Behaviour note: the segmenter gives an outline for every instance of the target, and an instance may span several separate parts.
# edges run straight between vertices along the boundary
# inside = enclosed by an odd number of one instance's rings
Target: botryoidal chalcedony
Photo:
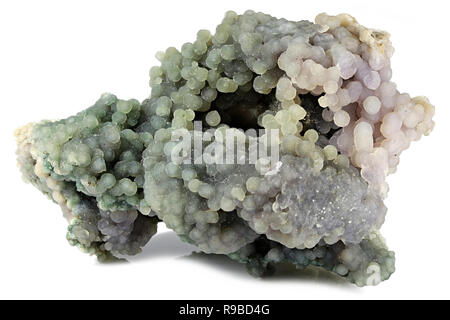
[[[196,245],[201,251],[210,254],[223,254],[247,266],[250,273],[262,277],[273,271],[278,263],[289,262],[298,267],[319,266],[336,273],[359,286],[379,284],[394,272],[394,253],[388,250],[378,231],[384,221],[386,210],[383,202],[387,194],[386,176],[396,170],[401,152],[409,147],[410,143],[430,133],[433,127],[434,106],[424,97],[411,98],[408,94],[399,92],[391,79],[390,59],[394,52],[388,33],[363,27],[352,17],[346,14],[335,16],[320,14],[314,23],[306,21],[294,22],[247,10],[242,16],[229,11],[213,35],[207,30],[198,31],[195,42],[184,43],[180,51],[173,47],[157,54],[160,65],[150,69],[151,96],[141,103],[137,100],[121,100],[111,94],[103,94],[93,106],[67,119],[26,125],[16,131],[18,163],[26,181],[31,183],[61,207],[69,223],[67,238],[70,243],[103,260],[137,254],[156,232],[158,222],[163,222],[186,242]],[[230,150],[227,139],[230,132],[247,147],[251,141],[277,147],[277,163],[268,162],[269,154],[252,161],[225,163],[211,160]],[[178,142],[173,139],[174,133],[201,134],[212,131],[208,139],[200,138],[201,151],[213,146],[215,151],[207,159],[202,156],[193,159],[191,152],[181,153],[182,161],[172,158]],[[251,129],[266,129],[256,138],[243,133]],[[250,156],[252,150],[248,147],[241,156]],[[268,131],[278,133],[269,140]]]

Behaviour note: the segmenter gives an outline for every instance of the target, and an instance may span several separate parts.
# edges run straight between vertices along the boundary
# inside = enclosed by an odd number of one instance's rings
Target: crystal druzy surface
[[[259,276],[267,275],[279,263],[289,262],[299,267],[310,265],[326,268],[360,286],[377,284],[394,273],[394,253],[389,251],[378,231],[384,221],[386,210],[383,201],[387,195],[386,176],[395,172],[401,153],[413,142],[430,133],[433,127],[434,108],[425,97],[413,97],[399,91],[391,79],[390,59],[394,51],[388,33],[365,28],[349,15],[319,15],[314,23],[306,21],[294,22],[249,11],[242,15],[229,11],[213,35],[205,30],[199,31],[195,41],[156,54],[161,63],[150,70],[151,96],[141,103],[137,100],[121,100],[111,94],[103,94],[93,106],[67,119],[26,125],[16,131],[18,163],[26,181],[31,183],[61,207],[69,223],[67,238],[70,243],[103,260],[137,254],[156,232],[158,223],[163,222],[181,238],[209,254],[224,254],[248,267],[249,273]],[[262,158],[254,163],[196,163],[174,162],[171,155],[174,145],[172,135],[177,129],[193,133],[196,121],[202,123],[202,129],[235,130],[236,136],[248,144],[250,138],[242,132],[248,129],[278,130],[279,161],[275,168],[265,166]],[[202,147],[225,144],[224,140],[213,134],[211,139],[202,141]]]

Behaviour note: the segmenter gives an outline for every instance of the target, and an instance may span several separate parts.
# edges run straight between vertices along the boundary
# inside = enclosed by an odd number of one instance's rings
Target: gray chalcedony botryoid
[[[26,125],[16,131],[18,164],[26,181],[31,183],[61,207],[69,223],[67,238],[69,243],[103,260],[137,254],[156,232],[158,223],[163,222],[184,240],[208,254],[223,254],[247,266],[250,273],[257,276],[267,275],[280,263],[288,262],[300,267],[319,266],[336,273],[359,286],[379,284],[394,272],[394,253],[389,251],[379,231],[386,215],[387,175],[396,171],[401,152],[433,129],[434,106],[424,97],[412,97],[399,91],[393,82],[390,59],[394,52],[388,33],[364,27],[348,14],[333,16],[321,14],[314,21],[290,21],[247,10],[242,16],[228,11],[213,35],[209,31],[200,30],[193,42],[186,42],[179,50],[172,47],[156,54],[161,64],[150,69],[151,95],[142,102],[134,99],[122,100],[111,94],[103,94],[91,107],[67,119]],[[175,160],[174,153],[180,141],[173,141],[175,133],[189,136],[190,147]],[[254,146],[276,147],[276,153],[256,157],[254,162],[236,160],[249,158],[256,153]],[[247,148],[240,153],[228,144],[230,133]],[[263,133],[255,137],[246,133],[253,129]],[[231,153],[235,162],[220,162]],[[275,155],[278,160],[273,164],[268,159]],[[215,150],[206,157],[206,149]],[[202,136],[196,145],[197,132]],[[277,132],[270,139],[268,132]],[[195,157],[199,147],[203,152]]]

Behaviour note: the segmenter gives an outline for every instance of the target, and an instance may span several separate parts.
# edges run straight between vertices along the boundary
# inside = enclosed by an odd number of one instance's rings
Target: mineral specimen
[[[249,272],[257,276],[268,274],[279,263],[288,262],[300,267],[311,265],[323,267],[340,275],[359,286],[374,285],[389,278],[394,270],[394,253],[388,250],[378,231],[384,221],[386,210],[383,201],[387,195],[386,176],[396,170],[401,152],[409,147],[410,143],[432,132],[434,108],[425,97],[411,98],[408,94],[400,93],[391,79],[390,59],[394,51],[388,33],[365,28],[349,15],[330,16],[321,13],[314,23],[306,21],[294,22],[247,10],[242,16],[229,11],[213,36],[206,30],[199,31],[195,41],[186,43],[179,50],[172,48],[156,54],[162,65],[150,69],[151,96],[141,103],[136,100],[121,100],[111,94],[105,94],[90,108],[64,120],[30,124],[16,130],[18,163],[25,178],[61,207],[69,223],[67,238],[70,243],[103,260],[137,254],[156,232],[157,223],[162,221],[182,238],[207,254],[224,254],[248,267]],[[263,146],[271,152],[264,154],[257,153]],[[236,142],[246,146],[244,150],[234,148]],[[249,134],[257,129],[263,133],[258,136]],[[181,142],[175,136],[188,137]]]

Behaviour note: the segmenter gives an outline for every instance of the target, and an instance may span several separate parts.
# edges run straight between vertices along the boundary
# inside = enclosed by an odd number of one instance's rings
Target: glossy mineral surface
[[[67,119],[26,125],[16,131],[18,163],[25,179],[60,205],[69,223],[67,238],[71,244],[102,259],[137,254],[156,232],[157,224],[163,222],[183,239],[206,253],[222,254],[247,265],[249,272],[258,276],[268,274],[278,263],[289,262],[299,267],[310,265],[324,267],[360,286],[377,284],[394,273],[394,253],[388,250],[378,231],[384,221],[386,209],[383,203],[388,191],[386,176],[396,170],[400,154],[413,142],[430,133],[433,127],[434,108],[425,97],[413,97],[399,91],[391,79],[390,59],[394,51],[387,33],[365,28],[349,15],[319,15],[314,23],[306,21],[294,22],[250,11],[242,15],[229,11],[214,34],[204,30],[199,31],[195,41],[156,54],[161,64],[150,70],[151,96],[141,103],[137,100],[121,100],[111,94],[103,94],[93,106]],[[279,161],[276,168],[264,166],[263,157],[253,164],[191,163],[177,162],[172,158],[173,134],[176,130],[194,133],[194,122],[201,122],[203,130],[217,129],[210,140],[201,142],[202,147],[227,145],[217,132],[234,128],[237,137],[249,145],[250,138],[241,130],[254,129],[278,129]]]

